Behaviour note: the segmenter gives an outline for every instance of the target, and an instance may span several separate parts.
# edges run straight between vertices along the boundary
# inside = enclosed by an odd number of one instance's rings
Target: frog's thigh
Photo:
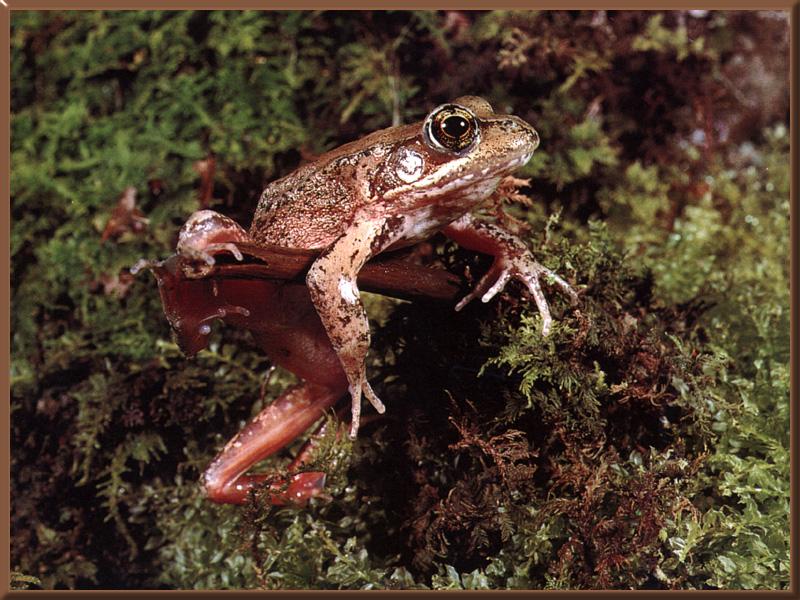
[[[250,329],[256,342],[266,353],[274,364],[279,364],[305,381],[291,388],[270,404],[227,444],[208,468],[204,477],[206,491],[211,500],[223,503],[241,503],[245,501],[249,490],[262,483],[269,477],[274,480],[271,486],[275,491],[272,502],[280,505],[290,501],[301,503],[320,491],[324,483],[324,473],[305,473],[297,475],[288,481],[277,474],[245,474],[255,463],[285,447],[317,421],[347,390],[347,379],[304,285],[258,285],[256,289],[250,281],[232,283],[220,288],[226,301],[237,302],[247,299],[248,316],[233,311],[227,316],[231,324]]]
[[[279,365],[306,381],[327,387],[346,389],[347,379],[341,363],[320,323],[318,328],[313,327],[282,331],[278,333],[254,334],[254,339],[264,350],[273,364]]]
[[[341,364],[309,295],[308,289],[303,285],[283,285],[276,289],[274,294],[264,296],[264,315],[257,330],[253,330],[254,339],[269,357],[272,362],[292,372],[303,380],[333,388],[346,388],[347,380]]]

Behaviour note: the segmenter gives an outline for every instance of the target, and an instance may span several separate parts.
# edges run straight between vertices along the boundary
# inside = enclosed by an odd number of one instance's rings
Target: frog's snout
[[[519,135],[525,140],[530,147],[529,152],[531,153],[539,146],[540,140],[538,133],[529,123],[518,117],[514,117],[514,122],[519,131]]]
[[[530,133],[532,147],[532,151],[538,148],[540,142],[540,138],[537,131],[532,127],[528,125]]]
[[[540,140],[538,133],[528,122],[516,116],[508,115],[498,121],[501,133],[499,137],[502,144],[506,149],[522,155],[532,155],[536,148],[539,146]]]

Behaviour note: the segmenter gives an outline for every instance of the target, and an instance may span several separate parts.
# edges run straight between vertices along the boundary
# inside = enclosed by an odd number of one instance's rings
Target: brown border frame
[[[791,385],[790,410],[791,436],[790,449],[791,531],[791,582],[789,590],[758,591],[678,591],[673,593],[698,595],[712,594],[716,597],[763,597],[799,598],[798,583],[800,579],[800,562],[797,557],[799,528],[798,503],[800,496],[800,479],[797,435],[800,425],[797,385],[800,381],[798,308],[800,297],[798,290],[800,228],[798,202],[798,187],[800,183],[800,165],[798,161],[798,61],[800,55],[800,3],[796,0],[769,0],[759,5],[755,0],[705,0],[699,3],[681,0],[670,5],[634,0],[618,0],[611,5],[615,9],[662,9],[666,10],[703,8],[735,10],[776,9],[790,11],[790,79],[791,209],[790,217]],[[125,0],[115,3],[98,0],[0,0],[0,125],[3,141],[0,151],[0,191],[3,200],[0,212],[0,239],[10,241],[10,14],[12,10],[107,9],[285,9],[298,10],[297,4],[284,1],[266,4],[255,0],[236,0],[225,5],[218,0]],[[304,3],[303,9],[433,9],[437,8],[480,9],[514,8],[519,9],[565,9],[564,3],[557,0],[540,1],[533,6],[521,0],[506,1],[501,8],[488,2],[441,0],[434,4],[415,0],[402,4],[396,2],[351,0],[340,3],[332,0]],[[10,243],[0,243],[0,308],[2,315],[0,322],[0,386],[6,400],[0,413],[0,432],[10,431]],[[9,591],[10,563],[10,519],[4,519],[0,525],[0,592],[3,598],[18,598],[31,594],[41,597],[58,597],[81,594],[103,597],[146,598],[153,594],[215,595],[216,591]],[[419,596],[460,593],[476,596],[504,594],[525,595],[555,594],[562,598],[590,595],[622,595],[621,591],[499,591],[490,592],[472,591],[454,592],[440,591],[372,592],[379,594],[398,594]],[[10,516],[10,435],[0,447],[0,514]],[[326,594],[348,595],[351,591],[293,591],[263,592],[271,597],[308,597]],[[574,9],[609,8],[608,4],[597,0],[579,0],[567,8]],[[624,594],[651,597],[668,592],[636,590]],[[258,591],[230,591],[225,594],[248,595]]]

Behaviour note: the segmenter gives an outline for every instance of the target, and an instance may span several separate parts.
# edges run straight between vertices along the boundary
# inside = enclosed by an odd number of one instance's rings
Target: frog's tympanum
[[[479,221],[469,214],[495,191],[501,179],[529,161],[540,140],[534,128],[518,117],[499,114],[482,98],[466,96],[435,108],[422,123],[388,128],[331,151],[267,186],[262,194],[249,232],[225,216],[206,209],[193,214],[181,230],[177,253],[202,265],[214,265],[214,254],[231,253],[240,259],[237,243],[262,244],[321,252],[308,271],[305,283],[258,280],[217,282],[198,279],[179,293],[192,296],[195,319],[167,310],[167,315],[183,349],[191,354],[206,346],[212,319],[248,329],[273,362],[293,372],[303,381],[270,404],[226,445],[203,475],[208,498],[216,502],[243,503],[253,487],[265,482],[266,474],[245,474],[254,464],[281,449],[306,430],[345,394],[351,396],[351,438],[358,433],[362,396],[381,414],[386,409],[366,379],[365,360],[370,344],[369,326],[356,282],[360,270],[371,257],[388,250],[414,244],[440,231],[465,248],[494,256],[494,263],[472,291],[455,306],[456,311],[478,296],[486,303],[499,292],[512,277],[520,280],[531,294],[542,317],[542,333],[547,335],[552,321],[540,280],[556,284],[574,300],[576,294],[564,280],[537,262],[523,242],[494,224]],[[274,487],[273,503],[303,502],[323,490],[325,473],[302,472]],[[307,453],[303,450],[291,466],[299,466]]]

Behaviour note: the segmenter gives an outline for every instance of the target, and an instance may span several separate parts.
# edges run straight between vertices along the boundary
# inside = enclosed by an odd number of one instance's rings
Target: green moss
[[[594,589],[598,588],[787,589],[789,580],[789,335],[788,253],[789,171],[786,104],[762,101],[758,81],[729,86],[739,64],[754,65],[788,101],[777,39],[786,39],[787,22],[755,13],[521,12],[13,12],[11,29],[12,107],[12,586],[45,588]],[[327,495],[303,509],[269,507],[265,488],[244,507],[216,506],[202,496],[199,477],[218,449],[250,418],[295,380],[281,369],[267,377],[268,361],[242,331],[214,331],[210,348],[189,361],[172,342],[154,281],[145,276],[127,281],[125,271],[141,257],[160,258],[172,252],[178,228],[198,204],[196,162],[214,155],[216,166],[211,206],[247,225],[264,182],[292,171],[304,158],[394,123],[416,121],[436,104],[473,92],[535,124],[543,145],[520,174],[533,180],[522,191],[534,202],[506,207],[540,261],[577,285],[582,299],[573,308],[553,286],[545,286],[556,320],[550,337],[541,337],[539,315],[515,283],[490,304],[474,303],[458,314],[448,305],[369,297],[374,336],[369,368],[388,415],[365,425],[355,445],[327,438],[314,467],[328,471]],[[101,242],[101,235],[120,193],[133,185],[148,227]],[[488,260],[435,239],[430,256],[454,272],[480,274]],[[265,470],[281,469],[291,451],[264,460]]]

